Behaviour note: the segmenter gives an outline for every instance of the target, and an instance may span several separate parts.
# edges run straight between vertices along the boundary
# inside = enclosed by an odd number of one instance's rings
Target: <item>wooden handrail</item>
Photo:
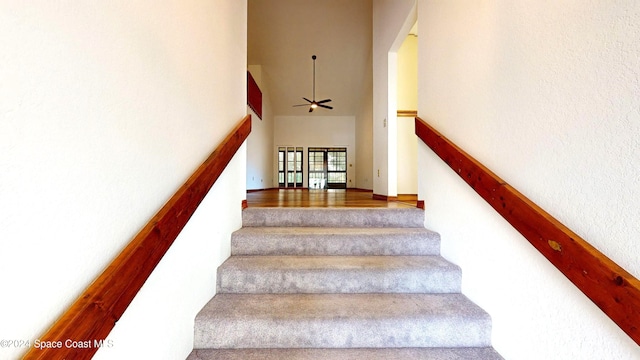
[[[417,116],[415,122],[415,134],[428,146],[488,203],[605,313],[640,346],[640,281],[519,192],[434,129]]]
[[[35,349],[33,346],[23,359],[90,359],[98,349],[95,344],[105,339],[176,238],[251,131],[251,118],[248,114],[222,142],[204,162],[102,273],[40,339],[41,342],[50,341],[63,341],[63,345],[60,349]],[[91,347],[84,349],[71,348],[64,346],[66,339],[77,341],[90,341]]]

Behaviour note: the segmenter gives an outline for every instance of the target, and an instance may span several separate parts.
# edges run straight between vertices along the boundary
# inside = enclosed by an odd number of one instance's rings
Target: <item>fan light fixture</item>
[[[332,101],[331,99],[327,99],[319,101],[315,101],[315,62],[317,57],[316,55],[312,55],[313,65],[313,100],[310,100],[304,97],[303,98],[304,100],[308,102],[308,104],[304,104],[294,105],[294,107],[305,106],[310,106],[309,111],[310,112],[311,112],[318,107],[320,107],[328,109],[333,109],[333,107],[324,104]]]

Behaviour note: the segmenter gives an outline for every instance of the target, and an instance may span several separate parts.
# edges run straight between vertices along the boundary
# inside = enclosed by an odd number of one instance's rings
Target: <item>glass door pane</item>
[[[285,179],[285,173],[286,169],[285,162],[285,156],[286,150],[283,146],[278,149],[278,186],[280,187],[284,187],[286,186]]]
[[[278,147],[278,185],[280,188],[297,187],[302,187],[303,183],[303,158],[303,147]]]
[[[346,148],[309,148],[309,169],[308,167],[309,189],[343,188],[346,188],[347,180],[347,159]]]
[[[308,174],[309,183],[308,185],[309,189],[322,189],[326,188],[326,174],[325,149],[319,148],[309,148],[308,152],[309,156]]]
[[[288,146],[286,155],[287,157],[287,187],[292,187],[295,182],[294,180],[295,176],[295,152],[293,147],[289,147]]]
[[[347,180],[347,176],[346,172],[347,168],[347,159],[346,148],[333,148],[327,150],[327,188],[346,188]]]
[[[295,187],[302,187],[303,185],[303,148],[301,147],[297,147],[295,153]]]

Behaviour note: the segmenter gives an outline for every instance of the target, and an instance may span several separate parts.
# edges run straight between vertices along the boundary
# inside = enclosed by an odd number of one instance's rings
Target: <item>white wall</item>
[[[266,189],[278,186],[274,182],[273,170],[274,164],[274,157],[272,153],[273,146],[273,128],[274,120],[269,93],[269,89],[265,86],[262,80],[262,67],[259,65],[249,65],[249,70],[262,92],[262,118],[261,120],[249,106],[246,111],[252,115],[252,130],[247,140],[247,189],[253,190],[258,189]]]
[[[354,167],[356,166],[355,187],[360,189],[373,190],[373,178],[374,180],[373,168],[373,102],[371,94],[373,90],[372,80],[370,78],[367,88],[370,96],[365,96],[363,102],[361,109],[356,119],[355,129],[356,153],[356,159]]]
[[[637,215],[637,205],[640,201],[640,72],[640,3],[633,1],[550,2],[446,1],[420,0],[418,6],[420,28],[419,45],[419,114],[456,143],[558,219],[636,276],[640,276],[640,219]],[[640,348],[567,280],[422,144],[419,151],[420,172],[420,197],[426,201],[426,225],[442,235],[443,254],[463,268],[463,292],[489,312],[493,319],[493,344],[506,359],[640,359]]]
[[[373,156],[373,165],[374,175],[373,190],[374,194],[393,196],[397,195],[397,128],[396,124],[397,102],[396,88],[397,76],[397,52],[415,21],[415,0],[373,0],[373,143],[374,147]]]
[[[356,171],[355,187],[361,189],[373,190],[374,175],[373,169],[373,79],[372,48],[369,57],[363,69],[368,75],[365,79],[366,82],[363,87],[365,93],[362,98],[359,111],[356,115],[355,133],[356,147],[356,159],[355,163]],[[369,26],[372,30],[372,16]]]
[[[418,194],[417,139],[415,133],[415,121],[413,117],[397,117],[397,194]],[[418,64],[418,43],[416,35],[408,35],[405,39],[397,52],[397,110],[417,110],[418,102],[417,98],[418,96],[417,84],[418,80],[417,70]]]
[[[417,110],[418,100],[418,77],[417,73],[418,65],[418,40],[416,35],[407,35],[404,39],[400,47],[397,51],[398,56],[397,83],[397,110]]]
[[[415,121],[413,117],[397,117],[397,194],[409,194],[414,195],[418,193],[418,139],[415,134]]]
[[[92,281],[166,201],[246,113],[246,1],[231,0],[195,1],[113,1],[101,3],[63,2],[48,3],[0,2],[0,153],[0,274],[6,275],[2,282],[0,339],[36,340]],[[214,291],[215,268],[228,254],[229,231],[240,226],[240,203],[244,196],[244,146],[217,186],[158,267],[112,332],[113,348],[98,352],[98,358],[184,358],[192,347],[193,317]],[[15,359],[26,349],[0,348],[0,359]]]
[[[355,116],[317,116],[276,116],[274,128],[274,142],[273,155],[276,159],[277,146],[299,146],[304,147],[303,170],[303,186],[308,187],[308,147],[347,147],[347,188],[355,187],[356,166],[355,161],[357,157],[355,135]],[[277,163],[274,163],[274,176],[277,176]]]

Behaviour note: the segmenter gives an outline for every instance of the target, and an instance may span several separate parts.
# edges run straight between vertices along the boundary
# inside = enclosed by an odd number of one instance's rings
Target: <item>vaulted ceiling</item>
[[[309,115],[307,107],[292,107],[306,102],[301,97],[312,99],[313,93],[313,66],[312,55],[317,55],[316,66],[316,100],[331,98],[334,110],[318,109],[311,115],[333,116],[356,115],[359,111],[364,97],[371,97],[372,61],[372,0],[248,0],[248,65],[262,65],[262,82],[268,89],[274,115]]]

